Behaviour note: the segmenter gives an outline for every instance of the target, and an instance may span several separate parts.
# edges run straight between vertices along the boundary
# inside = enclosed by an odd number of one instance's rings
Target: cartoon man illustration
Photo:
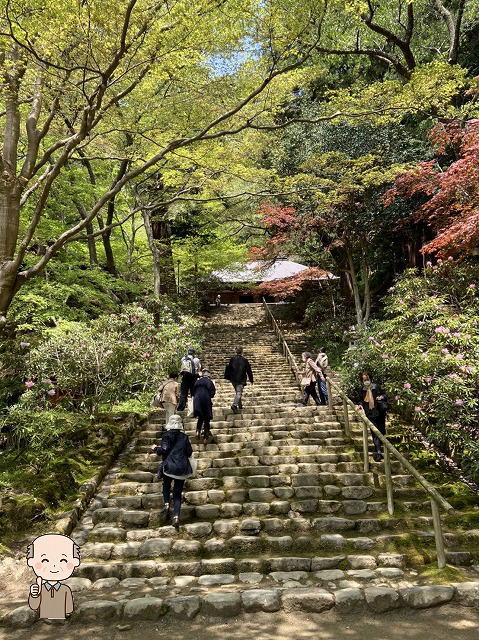
[[[70,537],[59,534],[47,534],[37,537],[27,548],[27,563],[33,570],[37,577],[36,583],[31,585],[28,605],[33,610],[38,610],[40,619],[64,619],[74,611],[71,588],[61,582],[70,577],[74,570],[80,563],[80,551],[78,546]]]

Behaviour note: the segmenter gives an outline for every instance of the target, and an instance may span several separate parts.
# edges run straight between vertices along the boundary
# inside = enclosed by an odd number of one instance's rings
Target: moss
[[[449,584],[452,582],[463,582],[469,580],[459,568],[448,565],[442,569],[438,568],[437,564],[428,564],[419,572],[418,581],[426,583],[427,582],[433,582],[436,584]]]

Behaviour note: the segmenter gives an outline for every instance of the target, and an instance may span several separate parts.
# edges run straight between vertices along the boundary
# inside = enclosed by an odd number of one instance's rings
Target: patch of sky
[[[213,76],[220,77],[235,74],[246,62],[259,59],[261,55],[262,49],[261,45],[253,40],[251,37],[244,37],[237,48],[231,51],[227,55],[223,54],[219,54],[211,56],[206,59],[206,64],[210,70]]]

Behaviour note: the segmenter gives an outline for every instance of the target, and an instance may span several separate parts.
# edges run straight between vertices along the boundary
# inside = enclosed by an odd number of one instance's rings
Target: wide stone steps
[[[342,405],[333,395],[334,407],[297,406],[302,394],[278,347],[276,336],[267,323],[262,306],[250,305],[214,311],[205,328],[207,339],[199,358],[212,372],[217,386],[211,428],[216,442],[206,445],[195,441],[196,418],[184,416],[185,428],[198,461],[198,477],[186,481],[180,526],[178,531],[164,519],[161,485],[155,476],[160,459],[151,452],[151,446],[160,442],[164,424],[163,411],[152,412],[147,426],[136,434],[136,444],[106,496],[98,500],[82,550],[82,563],[77,571],[81,614],[88,617],[94,592],[114,617],[159,618],[168,608],[172,614],[192,617],[201,611],[232,615],[240,610],[278,610],[293,598],[292,592],[341,608],[347,590],[356,602],[375,602],[372,590],[366,601],[368,589],[386,589],[395,602],[402,601],[401,590],[413,583],[417,564],[434,561],[434,537],[428,497],[396,461],[391,461],[396,504],[396,516],[388,516],[382,463],[371,462],[369,474],[363,471],[361,438],[363,429],[351,410],[349,414],[353,435],[351,441],[344,436]],[[235,415],[230,407],[234,394],[233,386],[221,377],[230,355],[240,343],[253,367],[255,385],[247,385],[243,394],[243,410]],[[449,563],[470,565],[477,547],[474,530],[465,526],[461,532],[445,525],[445,544]],[[297,341],[295,350],[304,349],[304,343]],[[450,586],[447,599],[457,592]]]

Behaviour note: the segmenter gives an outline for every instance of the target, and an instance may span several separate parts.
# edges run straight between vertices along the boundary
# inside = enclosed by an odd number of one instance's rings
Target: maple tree
[[[471,249],[479,244],[479,120],[472,119],[464,122],[458,120],[448,123],[435,125],[430,132],[430,138],[435,150],[435,156],[432,160],[420,162],[417,166],[400,175],[391,189],[386,192],[384,200],[386,206],[395,201],[398,197],[409,198],[420,195],[427,200],[413,213],[413,219],[424,221],[435,230],[435,237],[422,248],[422,252],[428,254],[436,254],[441,257],[452,255],[466,256]]]

